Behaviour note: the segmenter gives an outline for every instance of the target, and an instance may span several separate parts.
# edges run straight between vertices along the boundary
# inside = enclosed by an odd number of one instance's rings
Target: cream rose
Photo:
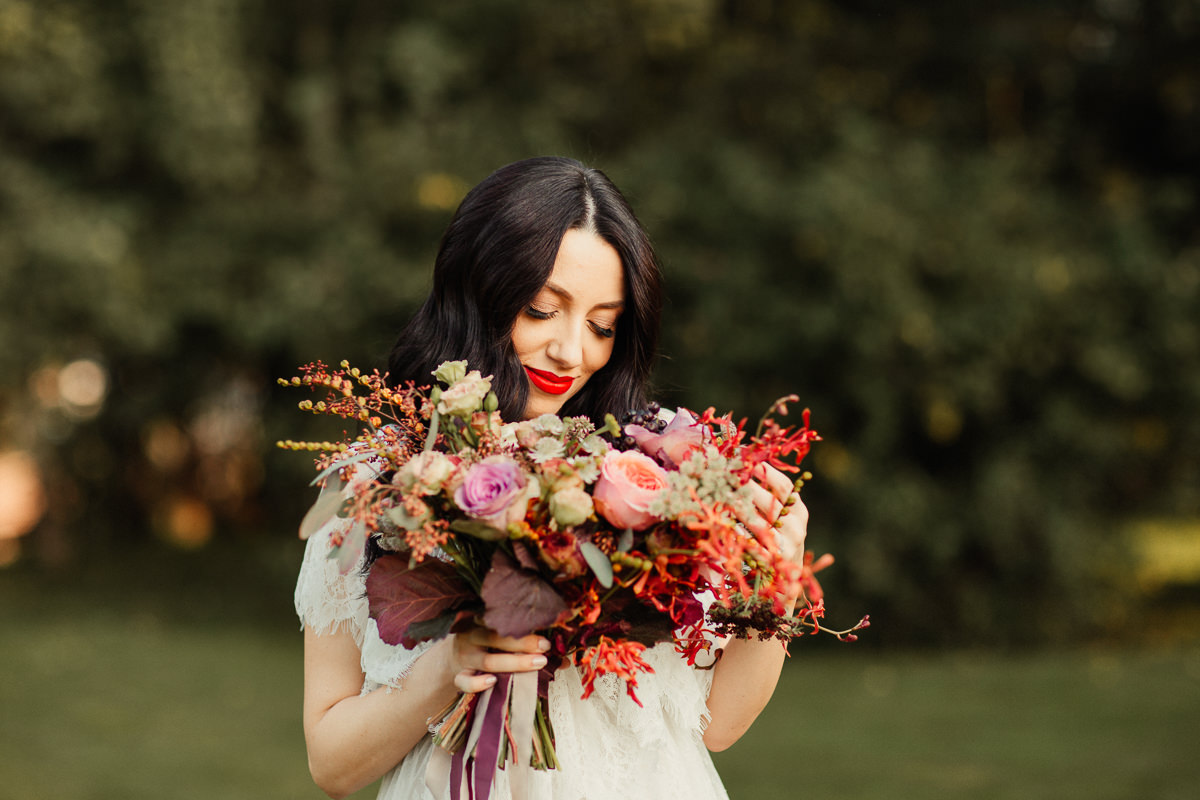
[[[484,399],[491,389],[491,377],[483,378],[477,370],[472,370],[442,393],[437,408],[438,412],[443,415],[460,417],[469,421],[474,412],[482,408]]]
[[[447,455],[437,451],[429,451],[416,454],[398,470],[394,481],[408,490],[418,487],[421,494],[427,495],[436,494],[442,490],[454,473],[456,465]]]
[[[569,527],[582,524],[594,512],[592,497],[580,487],[568,487],[552,492],[549,499],[549,506],[551,513],[560,526]]]

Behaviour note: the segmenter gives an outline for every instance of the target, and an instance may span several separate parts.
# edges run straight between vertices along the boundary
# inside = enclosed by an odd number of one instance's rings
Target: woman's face
[[[512,334],[513,347],[529,378],[529,395],[524,417],[528,419],[546,413],[557,413],[567,400],[579,392],[594,373],[607,363],[612,353],[616,326],[624,306],[625,293],[622,265],[618,254],[609,244],[595,234],[581,230],[570,230],[563,237],[550,277],[528,308],[516,320]]]

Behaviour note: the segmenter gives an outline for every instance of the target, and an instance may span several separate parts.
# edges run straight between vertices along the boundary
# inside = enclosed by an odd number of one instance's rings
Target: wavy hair
[[[622,263],[626,305],[617,327],[611,358],[561,410],[562,415],[583,415],[600,424],[605,413],[642,407],[657,345],[662,303],[662,277],[651,243],[624,197],[606,175],[569,158],[539,157],[513,163],[497,170],[468,193],[456,211],[442,239],[435,263],[432,292],[401,334],[389,357],[389,380],[394,385],[411,379],[418,385],[430,383],[432,371],[443,361],[466,359],[472,368],[491,375],[504,420],[521,419],[528,399],[528,379],[514,351],[511,338],[517,317],[526,311],[550,276],[565,232],[577,229],[594,233],[615,249]]]

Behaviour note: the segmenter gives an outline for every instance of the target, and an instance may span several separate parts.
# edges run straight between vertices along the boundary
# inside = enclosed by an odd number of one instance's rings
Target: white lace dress
[[[639,675],[637,693],[643,708],[629,699],[619,678],[613,675],[602,676],[588,700],[581,699],[583,689],[578,671],[571,665],[560,670],[549,686],[550,710],[561,768],[551,771],[533,771],[530,794],[540,800],[611,800],[685,798],[692,800],[727,800],[727,795],[701,738],[707,718],[706,702],[712,671],[691,669],[668,642],[646,650],[644,657],[655,672]],[[428,646],[409,649],[384,643],[368,613],[362,569],[354,569],[343,575],[327,554],[330,546],[327,530],[309,539],[296,589],[295,604],[302,623],[323,634],[339,629],[350,630],[361,648],[361,664],[365,677],[362,693],[401,685],[413,662]],[[425,788],[426,766],[434,744],[428,735],[382,781],[380,800],[439,800]],[[492,797],[501,800],[510,798],[504,770],[499,773]]]

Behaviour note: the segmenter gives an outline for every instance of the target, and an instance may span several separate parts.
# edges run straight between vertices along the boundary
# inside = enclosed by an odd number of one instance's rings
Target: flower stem
[[[440,415],[435,406],[432,412],[430,422],[429,431],[424,444],[424,452],[431,452],[437,439],[440,419]]]

